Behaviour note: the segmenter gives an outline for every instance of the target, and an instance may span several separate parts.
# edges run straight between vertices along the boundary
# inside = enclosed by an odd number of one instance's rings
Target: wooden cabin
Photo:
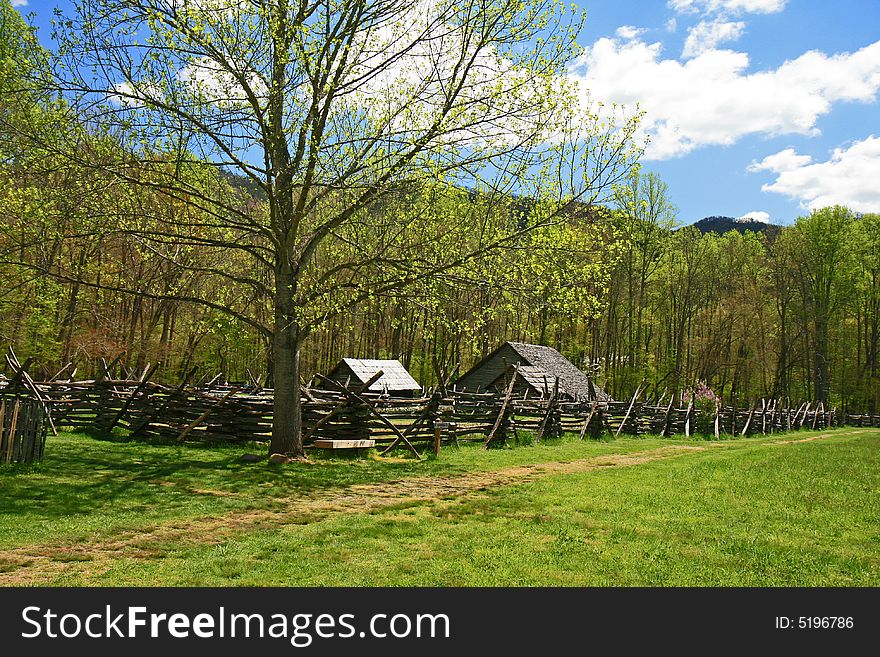
[[[473,392],[490,390],[498,392],[505,392],[510,382],[510,368],[515,364],[519,364],[517,380],[514,386],[514,394],[520,397],[549,397],[558,376],[560,398],[572,401],[610,401],[610,396],[593,383],[591,379],[555,349],[545,346],[514,342],[505,342],[475,365],[455,382],[456,389]]]
[[[343,358],[328,375],[329,378],[353,390],[363,385],[380,370],[384,373],[381,378],[369,387],[367,391],[385,394],[392,397],[412,398],[421,396],[422,388],[398,360]]]

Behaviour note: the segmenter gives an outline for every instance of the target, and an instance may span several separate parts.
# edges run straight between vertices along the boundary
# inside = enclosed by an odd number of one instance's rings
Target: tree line
[[[612,392],[623,396],[644,379],[653,391],[679,390],[703,381],[728,401],[767,398],[808,399],[874,412],[878,402],[878,349],[880,345],[880,215],[859,215],[839,206],[817,209],[798,218],[793,224],[765,235],[761,230],[702,234],[693,226],[672,229],[625,211],[622,217],[632,236],[613,274],[606,313],[591,324],[586,359],[602,365]]]

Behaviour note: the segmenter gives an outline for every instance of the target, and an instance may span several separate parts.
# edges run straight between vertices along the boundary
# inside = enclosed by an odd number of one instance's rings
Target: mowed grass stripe
[[[123,532],[147,531],[158,524],[182,522],[243,510],[285,510],[290,498],[362,484],[389,482],[416,476],[449,475],[479,471],[497,470],[522,465],[587,458],[612,453],[629,453],[670,445],[670,440],[655,439],[596,442],[567,439],[535,446],[498,450],[483,450],[476,448],[444,449],[439,460],[387,459],[334,459],[315,455],[313,463],[282,466],[240,463],[237,458],[249,448],[240,446],[168,446],[94,439],[84,434],[65,433],[49,441],[45,463],[28,466],[0,466],[0,549],[59,542],[82,543],[116,539]]]
[[[38,546],[29,545],[0,551],[0,563],[6,572],[0,574],[0,584],[32,584],[57,576],[60,571],[73,571],[76,562],[91,562],[85,569],[89,571],[101,570],[103,563],[125,557],[148,559],[163,555],[170,544],[176,551],[184,547],[236,539],[240,534],[288,525],[306,525],[324,521],[337,515],[371,513],[390,507],[403,507],[425,502],[464,497],[473,492],[502,487],[554,473],[583,472],[600,468],[639,465],[653,460],[676,457],[691,451],[705,449],[698,446],[668,445],[630,454],[609,454],[581,460],[516,466],[496,471],[481,471],[452,475],[407,478],[393,482],[356,485],[337,490],[316,491],[310,495],[276,500],[281,505],[274,509],[236,510],[220,515],[189,519],[185,522],[164,523],[136,531],[122,531],[111,540],[72,543],[65,541],[54,541]]]
[[[782,445],[770,443],[694,452],[681,459],[652,461],[635,468],[612,468],[553,475],[523,484],[460,499],[337,518],[324,523],[253,534],[218,545],[187,550],[160,561],[115,563],[104,576],[92,579],[78,575],[67,581],[98,584],[107,579],[128,584],[154,580],[173,585],[262,584],[290,585],[511,586],[581,585],[612,586],[875,586],[880,583],[878,485],[879,431],[866,435],[841,435],[821,441]]]
[[[188,543],[154,537],[147,552],[102,563],[102,559],[45,570],[33,583],[92,584],[245,585],[572,585],[699,584],[774,585],[872,584],[877,582],[876,494],[863,500],[863,507],[850,503],[861,487],[877,491],[877,432],[843,431],[781,438],[701,444],[721,448],[691,453],[684,459],[641,463],[639,468],[599,468],[602,458],[580,473],[585,464],[559,463],[541,468],[544,476],[533,481],[434,501],[432,496],[392,500],[366,513],[346,513],[317,523],[258,528],[245,533],[217,534],[212,544]],[[822,441],[800,442],[821,435]],[[611,445],[631,447],[626,440]],[[841,477],[852,485],[839,486]]]

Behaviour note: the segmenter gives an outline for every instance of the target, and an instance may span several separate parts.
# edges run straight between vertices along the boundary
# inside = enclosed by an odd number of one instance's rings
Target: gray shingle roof
[[[344,364],[360,383],[365,383],[380,370],[384,371],[382,377],[368,389],[373,392],[393,391],[420,391],[421,387],[398,360],[344,358],[329,377],[338,381],[337,373]]]
[[[575,366],[556,350],[550,347],[516,342],[505,342],[484,358],[458,379],[456,386],[463,390],[477,390],[491,388],[498,390],[506,388],[507,374],[514,363],[519,363],[519,378],[537,394],[546,396],[552,389],[557,376],[559,380],[559,389],[562,396],[578,401],[594,399],[601,401],[608,401],[612,399]]]
[[[519,375],[533,388],[547,396],[552,392],[554,385],[554,376],[550,375],[541,367],[520,364],[518,368]],[[509,375],[507,372],[502,377],[509,383]],[[560,379],[560,388],[564,387]]]
[[[520,368],[524,377],[531,385],[539,390],[544,390],[544,376],[547,376],[547,387],[552,390],[555,377],[559,377],[560,393],[566,393],[574,398],[590,398],[590,382],[588,377],[579,369],[555,349],[546,346],[514,342],[507,342],[530,367]],[[610,396],[593,383],[596,396],[600,400],[610,400]]]

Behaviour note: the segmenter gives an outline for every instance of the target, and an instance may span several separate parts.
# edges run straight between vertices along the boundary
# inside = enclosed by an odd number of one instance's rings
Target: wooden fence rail
[[[303,422],[307,435],[319,422],[313,438],[354,439],[368,435],[379,443],[391,441],[418,421],[409,434],[412,440],[426,443],[434,439],[434,421],[452,424],[443,441],[486,438],[501,418],[508,439],[512,430],[542,431],[545,437],[575,432],[597,437],[606,432],[628,435],[690,435],[701,433],[736,435],[766,434],[793,429],[819,429],[837,425],[880,426],[880,415],[845,415],[812,403],[786,409],[765,400],[748,407],[723,407],[714,411],[628,401],[571,403],[531,399],[504,400],[504,395],[486,395],[478,398],[450,391],[430,408],[431,396],[417,399],[391,399],[369,394],[357,396],[369,405],[348,401],[343,394],[311,389],[303,402]],[[176,440],[184,431],[187,439],[207,441],[267,441],[272,431],[272,389],[257,394],[231,391],[224,388],[172,388],[148,382],[107,379],[99,381],[37,383],[51,408],[56,426],[109,428],[115,426],[136,431],[145,438]],[[333,418],[321,423],[335,409]]]
[[[379,447],[419,445],[433,449],[438,430],[441,445],[478,440],[487,445],[513,438],[517,431],[531,431],[539,439],[574,432],[582,438],[606,435],[753,435],[800,429],[820,429],[843,425],[880,427],[880,415],[843,413],[816,403],[785,404],[784,400],[755,400],[745,405],[702,407],[681,404],[640,401],[638,393],[626,401],[566,403],[553,393],[542,399],[514,398],[511,390],[496,392],[428,391],[419,399],[395,399],[374,394],[303,388],[303,427],[309,443],[319,439],[344,440],[374,439]],[[215,383],[201,386],[187,385],[187,379],[175,388],[152,382],[154,368],[146,367],[138,378],[113,377],[112,364],[105,368],[104,375],[94,380],[54,380],[28,383],[35,393],[18,412],[38,420],[37,406],[46,409],[32,446],[23,453],[42,454],[48,418],[58,427],[111,429],[119,427],[149,440],[220,442],[269,441],[272,425],[272,390]],[[6,442],[13,411],[7,403],[3,423],[4,449],[22,453],[15,440]],[[9,385],[11,380],[0,380],[0,397]]]

